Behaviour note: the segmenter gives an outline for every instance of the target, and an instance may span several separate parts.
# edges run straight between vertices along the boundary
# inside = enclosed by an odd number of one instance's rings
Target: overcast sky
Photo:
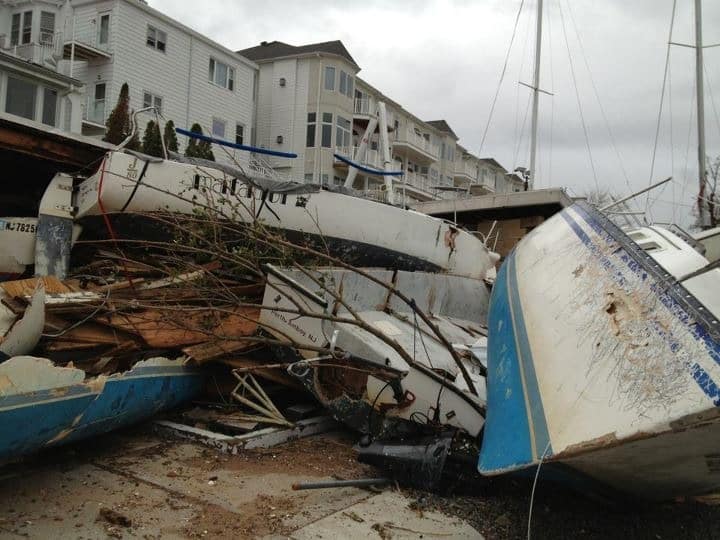
[[[484,146],[481,142],[521,0],[412,0],[340,2],[270,0],[256,1],[220,0],[150,0],[152,6],[236,51],[273,39],[297,45],[340,38],[362,69],[359,75],[422,119],[446,119],[469,151],[498,159],[507,169],[529,165],[529,90],[517,81],[532,82],[536,0],[525,0],[507,71]],[[554,95],[540,97],[540,142],[537,187],[562,186],[579,195],[600,187],[621,195],[648,185],[673,3],[669,0],[545,0],[541,87]],[[686,225],[691,220],[690,207],[697,190],[697,148],[693,49],[673,46],[653,178],[657,180],[672,175],[676,180],[661,192],[652,194],[654,219],[673,219]],[[705,111],[708,157],[720,156],[720,47],[705,49]],[[693,0],[677,0],[673,41],[694,44]],[[720,43],[720,1],[703,0],[705,45]],[[584,117],[592,160],[589,155],[580,112]],[[571,67],[574,71],[580,103],[578,107]]]

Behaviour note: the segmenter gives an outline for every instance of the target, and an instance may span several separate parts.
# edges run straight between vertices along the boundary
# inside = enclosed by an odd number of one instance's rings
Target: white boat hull
[[[504,263],[493,290],[489,317],[488,370],[488,414],[479,466],[483,474],[497,474],[539,465],[551,470],[554,463],[569,465],[584,477],[645,498],[661,499],[708,492],[720,488],[720,387],[720,349],[717,317],[694,296],[701,291],[716,295],[720,292],[720,276],[704,274],[683,286],[652,257],[662,260],[663,254],[643,250],[603,216],[586,205],[577,204],[556,215],[523,239]],[[715,280],[715,288],[707,288],[708,280]],[[706,305],[717,305],[708,296]]]
[[[257,218],[268,226],[279,229],[294,237],[311,236],[322,237],[335,256],[368,266],[382,266],[412,270],[440,271],[482,279],[493,272],[497,256],[490,253],[479,239],[447,222],[420,213],[330,191],[319,191],[311,193],[265,192],[234,179],[221,171],[173,161],[148,162],[129,154],[110,151],[98,172],[79,186],[76,200],[78,218],[107,214],[167,211],[189,214],[207,207],[234,221],[250,222]]]
[[[485,385],[479,362],[465,362],[478,395],[473,395],[449,353],[422,322],[416,323],[409,307],[396,299],[388,300],[388,290],[353,272],[334,269],[321,269],[313,273],[323,280],[324,287],[341,295],[364,322],[374,327],[414,357],[415,361],[412,365],[383,340],[354,324],[329,322],[310,316],[301,317],[285,310],[294,310],[299,303],[309,313],[336,313],[340,317],[351,317],[347,310],[334,304],[333,297],[299,271],[283,270],[285,276],[328,301],[327,309],[272,274],[268,278],[260,319],[261,328],[282,339],[290,338],[298,344],[298,351],[307,358],[316,357],[319,353],[301,346],[328,347],[336,330],[336,347],[381,368],[389,368],[403,374],[400,384],[412,401],[408,403],[400,403],[394,390],[382,377],[367,376],[367,382],[363,383],[366,414],[361,414],[363,423],[370,412],[387,418],[421,423],[436,416],[439,423],[463,429],[472,436],[478,435],[484,423]],[[488,294],[483,281],[417,272],[390,272],[382,270],[366,270],[377,278],[390,283],[415,299],[419,309],[434,314],[436,324],[451,343],[472,346],[482,335],[481,325],[485,320]],[[306,377],[303,381],[330,410],[350,409],[346,401],[334,401],[338,397],[325,394],[317,378]],[[346,415],[338,420],[346,421],[349,416],[352,427],[363,429],[352,423],[357,415]],[[384,311],[384,306],[388,306],[394,315]]]

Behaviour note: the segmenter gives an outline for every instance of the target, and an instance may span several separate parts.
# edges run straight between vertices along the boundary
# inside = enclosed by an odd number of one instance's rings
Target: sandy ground
[[[352,435],[340,433],[321,435],[262,450],[249,450],[232,457],[200,445],[157,436],[146,426],[42,454],[19,464],[7,465],[0,470],[0,537],[99,539],[103,538],[292,538],[296,540],[330,538],[473,538],[504,539],[526,538],[531,482],[503,478],[481,486],[472,494],[443,496],[389,486],[381,492],[351,488],[293,491],[290,486],[295,482],[335,478],[340,479],[379,476],[383,473],[356,462]],[[655,505],[628,505],[609,507],[542,481],[536,491],[532,525],[532,538],[619,538],[659,540],[675,538],[720,539],[720,507],[692,502]]]

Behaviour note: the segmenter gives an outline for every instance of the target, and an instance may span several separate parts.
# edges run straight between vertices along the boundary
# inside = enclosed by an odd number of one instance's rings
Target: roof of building
[[[278,41],[263,41],[260,45],[237,51],[240,54],[256,62],[283,57],[304,55],[316,53],[324,53],[336,55],[344,58],[357,67],[357,64],[344,45],[340,40],[330,41],[297,46]]]
[[[459,138],[445,120],[433,120],[431,121],[424,121],[428,124],[443,132],[450,134],[455,140],[459,140]]]
[[[479,158],[478,157],[479,161],[488,163],[501,169],[506,172],[506,169],[495,159],[491,157],[486,157],[484,158]]]

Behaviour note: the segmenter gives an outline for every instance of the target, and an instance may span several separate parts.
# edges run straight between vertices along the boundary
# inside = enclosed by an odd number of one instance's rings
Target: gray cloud
[[[344,2],[267,0],[263,2],[210,0],[200,3],[187,0],[151,0],[151,5],[234,50],[255,45],[264,40],[279,40],[295,44],[341,39],[361,66],[361,76],[422,119],[446,118],[468,150],[478,152],[512,29],[519,1],[427,0]],[[541,132],[539,166],[539,184],[568,186],[577,194],[595,187],[567,57],[570,49],[599,184],[625,194],[629,190],[600,111],[573,26],[574,19],[602,103],[633,190],[648,183],[672,4],[671,0],[602,1],[546,0],[542,86],[556,95],[541,97]],[[692,49],[672,48],[669,87],[672,99],[666,94],[654,179],[675,175],[674,190],[666,189],[655,209],[657,215],[670,220],[672,200],[687,223],[697,174],[695,126],[690,131],[688,173],[685,168],[688,145],[688,118],[694,98],[694,55]],[[527,164],[528,144],[524,142],[517,157],[516,117],[522,119],[530,90],[518,86],[517,81],[531,82],[535,2],[527,0],[505,80],[482,154],[494,156],[508,168]],[[709,156],[720,155],[720,130],[712,104],[720,107],[720,47],[706,49],[706,119]],[[694,42],[692,2],[678,2],[673,40],[686,43]],[[720,43],[720,2],[704,1],[704,43]],[[559,7],[561,3],[569,47],[565,43]],[[550,175],[550,121],[552,115],[552,179]]]

